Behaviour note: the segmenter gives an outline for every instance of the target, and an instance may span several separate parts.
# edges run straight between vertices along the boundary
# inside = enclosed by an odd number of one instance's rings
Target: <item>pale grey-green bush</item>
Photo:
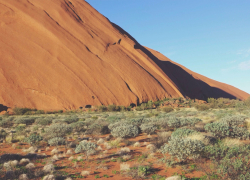
[[[182,138],[184,138],[190,135],[194,134],[198,134],[198,132],[194,130],[185,128],[180,128],[176,130],[171,134],[171,137]]]
[[[204,143],[198,140],[194,140],[181,138],[171,138],[169,142],[168,140],[168,144],[166,144],[161,147],[161,151],[166,158],[165,153],[167,153],[171,155],[171,156],[178,159],[180,161],[178,162],[186,161],[188,157],[189,158],[196,158],[204,151],[204,147],[205,147]]]
[[[49,140],[48,139],[48,144],[51,146],[65,145],[66,143],[65,139],[61,137],[55,137],[53,138]]]
[[[198,124],[196,123],[203,121],[201,119],[197,118],[181,118],[180,121],[181,126],[195,126],[195,124]]]
[[[85,134],[106,134],[110,133],[110,129],[108,127],[105,123],[94,123],[92,124],[91,124],[85,132]]]
[[[40,125],[47,126],[45,125],[50,125],[52,123],[52,119],[50,118],[39,118],[35,120],[35,123]]]
[[[227,125],[223,123],[219,122],[213,122],[215,123],[210,123],[205,125],[204,128],[205,130],[210,132],[215,136],[219,138],[229,137],[230,135],[231,128]]]
[[[27,124],[25,125],[30,124],[34,123],[36,118],[34,117],[25,117],[27,118],[22,117],[22,118],[15,119],[15,124]]]
[[[77,147],[76,146],[75,153],[78,153],[85,152],[86,156],[90,155],[91,154],[95,153],[95,149],[97,146],[95,143],[86,141],[86,140],[82,141],[81,141]]]
[[[170,117],[167,121],[168,128],[169,127],[173,128],[177,128],[181,127],[181,119],[176,117]]]
[[[231,127],[236,127],[240,126],[243,127],[245,122],[245,119],[246,117],[239,115],[234,115],[232,116],[227,116],[221,119],[220,122],[221,122]]]
[[[225,123],[223,122],[213,122],[215,123],[206,124],[204,127],[205,130],[210,132],[215,136],[221,138],[229,137],[241,139],[249,139],[250,134],[246,128],[242,127],[238,127],[234,125],[235,126],[231,127]]]
[[[130,125],[127,121],[122,121],[124,122],[116,122],[108,125],[108,128],[111,130],[117,127],[121,126],[125,126]]]
[[[72,132],[72,127],[70,125],[64,124],[52,124],[52,125],[45,129],[46,135],[48,139],[51,139],[55,137],[64,137],[68,134]]]
[[[143,124],[140,126],[140,130],[141,129],[143,133],[152,134],[156,132],[154,131],[158,128],[153,124]]]
[[[43,140],[43,137],[38,134],[34,134],[30,135],[30,136],[25,138],[24,141],[25,142],[26,142],[32,145],[38,143],[38,142]]]
[[[80,118],[74,116],[72,117],[67,117],[66,119],[62,120],[68,124],[70,124],[78,121],[79,119]]]
[[[79,122],[71,123],[70,126],[72,127],[74,132],[85,132],[86,128],[84,128],[85,126],[85,122],[81,121],[77,121]]]
[[[139,132],[139,130],[137,126],[131,125],[120,125],[122,126],[118,126],[114,128],[111,130],[111,134],[115,137],[126,138],[130,137],[134,137],[138,136]]]

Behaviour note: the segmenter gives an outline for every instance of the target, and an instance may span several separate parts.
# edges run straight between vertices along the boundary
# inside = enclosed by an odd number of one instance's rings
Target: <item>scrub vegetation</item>
[[[0,116],[0,179],[99,179],[148,179],[163,180],[173,176],[184,179],[205,179],[237,179],[241,180],[250,179],[250,130],[250,99],[243,101],[225,99],[221,98],[217,99],[209,98],[207,102],[180,98],[166,99],[160,101],[143,103],[139,106],[133,107],[118,106],[114,105],[94,107],[72,111],[62,111],[46,112],[42,110],[23,108],[15,108],[12,114],[8,112]]]

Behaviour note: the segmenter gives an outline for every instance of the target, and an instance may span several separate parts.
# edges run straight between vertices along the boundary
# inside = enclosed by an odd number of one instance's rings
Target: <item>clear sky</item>
[[[140,44],[156,50],[162,53],[172,60],[183,65],[188,68],[198,73],[218,81],[232,85],[240,89],[250,93],[250,0],[85,0],[90,4],[107,18],[121,27],[134,37]]]

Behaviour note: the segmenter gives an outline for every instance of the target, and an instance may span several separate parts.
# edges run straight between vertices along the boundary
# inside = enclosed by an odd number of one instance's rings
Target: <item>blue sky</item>
[[[86,1],[110,20],[120,26],[129,33],[141,44],[156,50],[162,53],[172,60],[183,65],[188,68],[198,73],[218,81],[232,85],[240,89],[250,93],[250,0],[88,0]]]

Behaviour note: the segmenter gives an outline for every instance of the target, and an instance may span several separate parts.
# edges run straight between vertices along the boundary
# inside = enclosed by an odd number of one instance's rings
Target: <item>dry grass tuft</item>
[[[136,142],[136,144],[135,142],[133,146],[136,147],[140,147],[140,145],[141,147],[140,142]]]
[[[35,165],[32,163],[30,163],[25,166],[27,169],[31,169],[35,168]]]
[[[81,176],[87,177],[86,176],[90,175],[90,171],[82,171],[81,174]]]
[[[226,146],[231,147],[244,145],[245,144],[238,139],[228,138],[226,138],[222,140],[222,143]]]
[[[103,144],[105,142],[104,139],[100,138],[97,142],[97,144]]]
[[[124,163],[120,164],[120,170],[123,171],[128,171],[130,169],[130,165],[127,163]]]
[[[121,148],[117,153],[117,154],[123,155],[126,154],[130,152],[130,148],[126,147]]]

